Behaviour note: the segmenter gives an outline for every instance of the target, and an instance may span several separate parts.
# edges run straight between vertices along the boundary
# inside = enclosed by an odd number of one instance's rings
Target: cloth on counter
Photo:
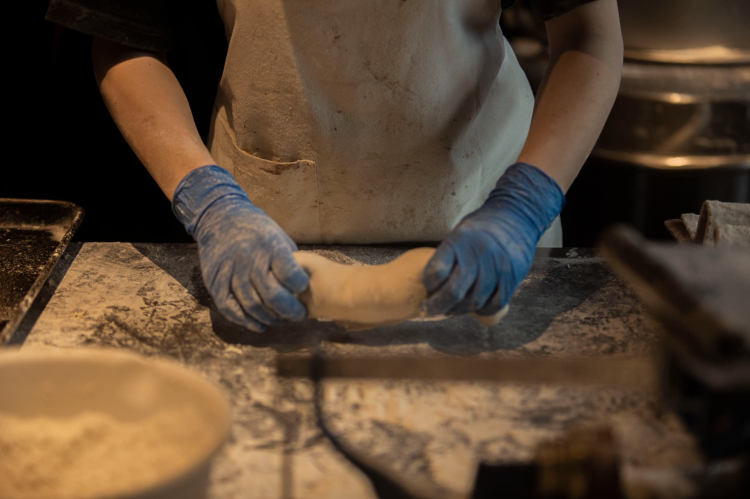
[[[665,226],[670,233],[675,239],[679,243],[692,243],[692,238],[685,224],[679,219],[674,219],[665,221]]]
[[[721,225],[716,227],[714,237],[714,245],[720,246],[729,245],[738,245],[750,247],[750,226],[726,225]]]
[[[742,226],[746,226],[750,227],[750,204],[732,203],[725,203],[717,201],[705,201],[702,207],[696,231],[696,241],[703,241],[703,245],[715,245],[716,229],[726,225]],[[746,240],[744,244],[750,244],[750,240]]]
[[[681,215],[680,221],[684,224],[684,227],[691,241],[695,240],[696,236],[699,218],[699,215],[691,213]]]
[[[667,220],[665,226],[676,240],[681,243],[695,243],[707,246],[737,246],[750,247],[750,204],[744,203],[731,203],[707,200],[703,203],[700,214],[683,214],[680,219]]]

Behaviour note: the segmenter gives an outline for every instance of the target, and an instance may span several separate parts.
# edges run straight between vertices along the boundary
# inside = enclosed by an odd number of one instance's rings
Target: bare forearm
[[[139,51],[106,41],[95,39],[93,49],[94,68],[103,98],[114,120],[127,142],[170,200],[180,180],[191,170],[214,162],[198,133],[186,97],[163,55]]]
[[[518,161],[534,164],[556,180],[565,193],[569,189],[598,138],[617,95],[622,69],[622,42],[615,0],[600,0],[583,6],[563,16],[547,23],[551,52],[551,61],[537,95],[535,110],[527,140]]]

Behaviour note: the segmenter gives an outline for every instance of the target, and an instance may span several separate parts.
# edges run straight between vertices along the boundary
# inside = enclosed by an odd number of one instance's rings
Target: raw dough
[[[431,248],[418,248],[409,251],[387,264],[376,266],[343,265],[311,252],[295,252],[295,258],[310,276],[310,287],[299,297],[307,307],[310,317],[331,319],[348,329],[364,329],[396,324],[421,315],[420,306],[428,294],[421,281],[422,272],[435,250]],[[493,316],[475,316],[486,326],[495,325],[507,312],[507,306]]]

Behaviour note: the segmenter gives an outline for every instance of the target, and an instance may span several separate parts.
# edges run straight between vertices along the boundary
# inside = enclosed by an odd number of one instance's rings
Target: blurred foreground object
[[[747,461],[750,445],[750,305],[750,259],[747,249],[734,247],[723,248],[648,242],[628,228],[615,228],[605,233],[601,247],[603,257],[624,280],[630,284],[666,328],[664,353],[665,369],[664,390],[666,401],[680,416],[697,439],[709,459],[717,459],[739,454]]]
[[[212,460],[229,434],[231,419],[230,406],[222,391],[212,383],[175,362],[146,357],[123,351],[90,348],[25,351],[9,348],[0,351],[0,407],[0,426],[8,431],[0,432],[0,497],[24,499],[94,499],[105,498],[136,499],[201,499],[205,497]]]

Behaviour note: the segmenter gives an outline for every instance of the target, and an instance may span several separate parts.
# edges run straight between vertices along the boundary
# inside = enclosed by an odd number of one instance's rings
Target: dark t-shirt
[[[170,7],[174,0],[51,0],[46,15],[46,19],[60,25],[94,36],[114,41],[134,48],[152,51],[167,51],[175,47],[175,36],[176,20],[170,18]]]
[[[530,7],[537,19],[541,21],[548,21],[566,13],[581,5],[593,2],[594,0],[527,0]]]
[[[51,0],[45,18],[55,23],[90,35],[114,41],[134,48],[152,51],[168,51],[175,47],[185,30],[186,20],[194,10],[195,4],[212,1],[210,0]],[[527,0],[536,17],[543,22],[564,14],[578,6],[596,0]],[[517,0],[502,0],[501,4],[504,9],[511,7]]]

